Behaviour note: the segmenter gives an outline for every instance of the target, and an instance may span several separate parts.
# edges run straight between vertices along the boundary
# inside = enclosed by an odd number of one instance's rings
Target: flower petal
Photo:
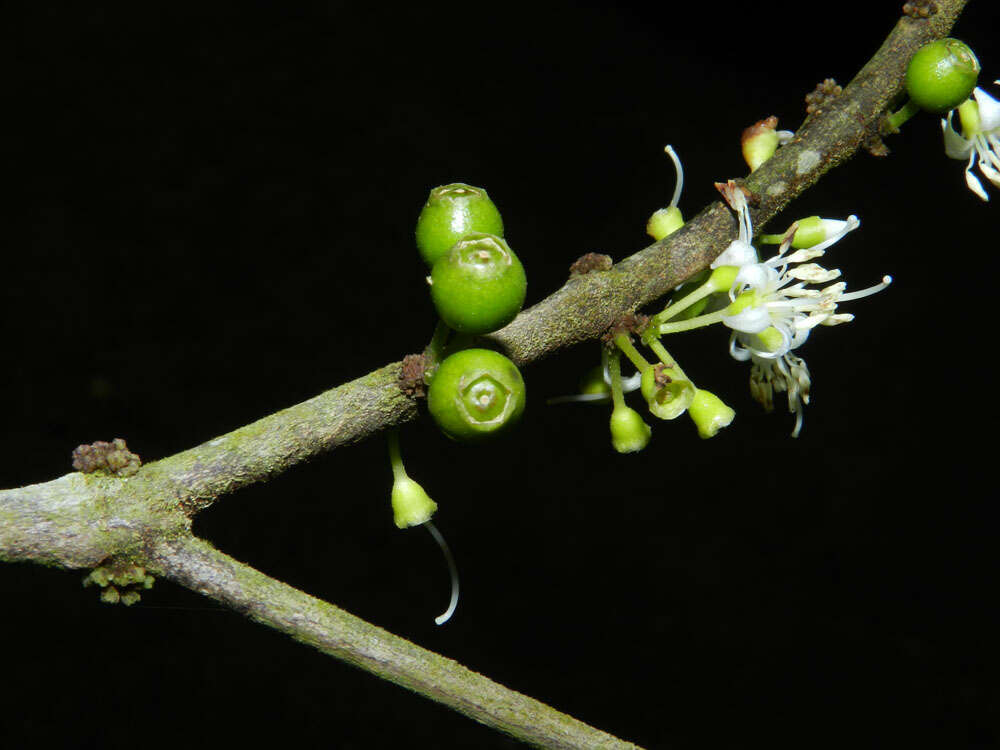
[[[734,330],[730,338],[730,355],[735,359],[739,361],[745,361],[751,358],[751,352],[747,349],[737,345],[737,334]]]
[[[736,289],[747,287],[754,289],[762,289],[769,281],[776,282],[778,277],[775,271],[769,267],[758,263],[741,265],[736,277],[733,286]]]
[[[748,333],[758,333],[768,328],[771,324],[771,319],[768,310],[762,305],[760,306],[747,308],[732,316],[723,316],[722,322],[727,326],[737,331]]]
[[[955,131],[951,122],[952,113],[949,113],[948,118],[942,118],[941,122],[944,140],[945,153],[949,158],[956,159],[965,159],[973,149],[972,141],[965,138]]]
[[[968,188],[984,201],[989,201],[989,197],[978,178],[975,177],[971,170],[975,161],[976,154],[974,151],[970,156],[969,161],[965,170],[965,176]]]
[[[983,154],[980,154],[980,158],[978,165],[980,172],[995,186],[1000,187],[1000,172],[992,164],[987,161]],[[993,161],[993,158],[988,161]]]
[[[748,242],[743,242],[736,240],[731,243],[727,249],[710,264],[710,268],[714,269],[720,266],[727,265],[743,266],[748,264],[757,263],[758,259],[756,251]]]
[[[981,87],[976,87],[973,92],[973,97],[978,105],[981,127],[983,131],[987,132],[997,130],[1000,126],[1000,101],[987,94]]]

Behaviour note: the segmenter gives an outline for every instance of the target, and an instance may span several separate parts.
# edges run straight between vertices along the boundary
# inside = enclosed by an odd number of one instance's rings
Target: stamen
[[[839,297],[838,302],[843,302],[862,298],[879,292],[887,288],[892,282],[892,277],[888,275],[884,275],[881,283],[865,289],[844,294]]]
[[[449,548],[446,542],[441,534],[429,519],[423,524],[428,530],[440,547],[448,565],[451,579],[451,596],[449,605],[446,611],[435,618],[435,624],[442,625],[448,621],[456,610],[459,597],[459,581],[457,567]]]
[[[675,207],[678,205],[683,186],[683,181],[684,175],[682,166],[678,156],[671,145],[667,145],[664,150],[673,162],[676,172],[676,178],[674,192],[669,207]]]

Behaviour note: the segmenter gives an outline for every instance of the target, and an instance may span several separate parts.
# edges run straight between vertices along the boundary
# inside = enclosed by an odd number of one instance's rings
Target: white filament
[[[671,145],[666,145],[664,151],[670,157],[674,164],[677,175],[674,192],[669,207],[675,207],[678,205],[683,186],[683,181],[684,175],[682,166],[678,156]]]
[[[459,581],[457,568],[450,550],[446,542],[441,534],[429,519],[423,524],[428,530],[440,547],[448,565],[451,579],[451,596],[448,608],[445,612],[435,618],[436,625],[442,625],[450,619],[457,607],[459,596]]]
[[[839,297],[838,302],[848,301],[861,298],[880,292],[889,286],[892,282],[892,277],[888,275],[884,275],[881,283],[868,288],[853,292],[844,294]]]

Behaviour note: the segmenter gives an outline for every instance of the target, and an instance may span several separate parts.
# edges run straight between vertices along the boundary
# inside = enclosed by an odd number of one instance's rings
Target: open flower
[[[805,362],[790,352],[805,342],[812,330],[819,325],[836,325],[853,320],[854,315],[837,312],[838,303],[857,299],[881,291],[891,283],[891,277],[885,276],[880,284],[860,291],[847,293],[845,282],[838,281],[818,289],[807,285],[827,284],[842,275],[838,269],[829,270],[811,261],[822,256],[829,246],[860,225],[856,217],[850,215],[839,230],[818,244],[789,253],[798,226],[794,223],[785,236],[777,255],[763,262],[741,266],[730,293],[731,303],[721,321],[733,330],[730,339],[730,355],[741,361],[752,360],[751,389],[753,397],[768,409],[773,408],[773,392],[787,391],[790,411],[797,415],[793,436],[797,436],[801,428],[803,404],[808,403],[810,378]]]
[[[954,110],[941,120],[946,155],[952,159],[967,160],[965,176],[968,188],[984,201],[988,201],[989,197],[978,178],[971,171],[978,161],[979,170],[995,187],[1000,187],[1000,102],[989,95],[981,88],[976,87],[971,98],[957,108],[962,130],[960,135],[954,128],[952,121]],[[994,82],[1000,84],[1000,80]]]
[[[880,285],[860,292],[846,293],[846,284],[838,281],[819,290],[806,285],[830,282],[842,275],[838,269],[828,270],[811,261],[822,256],[829,246],[860,225],[857,217],[851,216],[846,221],[841,230],[819,244],[788,253],[798,226],[793,225],[775,256],[763,262],[742,265],[730,292],[731,303],[721,321],[734,331],[731,338],[731,353],[736,359],[746,360],[751,353],[763,358],[777,358],[803,343],[816,325],[834,325],[852,320],[853,315],[836,312],[838,303],[873,293],[887,286],[891,279],[887,276]]]

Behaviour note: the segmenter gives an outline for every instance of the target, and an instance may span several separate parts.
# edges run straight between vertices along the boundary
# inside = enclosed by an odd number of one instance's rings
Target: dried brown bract
[[[420,398],[426,396],[426,385],[424,379],[426,367],[426,357],[422,354],[409,354],[404,357],[399,380],[399,388],[404,394],[413,398]]]

